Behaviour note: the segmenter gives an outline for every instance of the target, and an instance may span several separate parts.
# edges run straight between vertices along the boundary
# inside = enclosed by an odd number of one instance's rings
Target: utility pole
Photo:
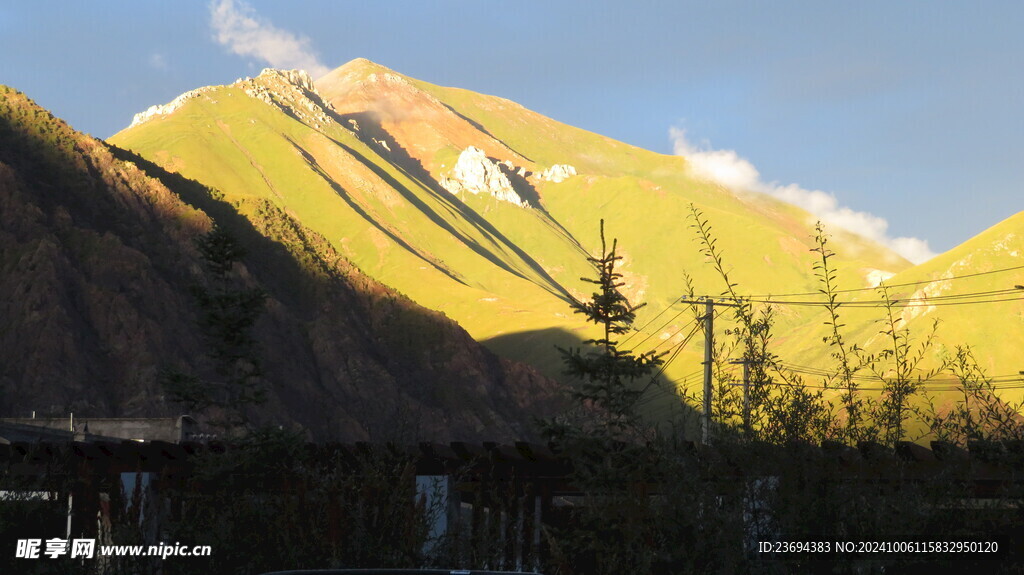
[[[712,406],[711,402],[712,384],[713,332],[714,306],[713,300],[709,296],[705,303],[706,314],[704,319],[705,331],[705,341],[703,395],[703,416],[702,443],[707,446],[710,442]]]
[[[678,303],[691,304],[705,303],[704,327],[705,335],[705,347],[703,393],[702,444],[706,445],[710,444],[712,417],[712,374],[714,339],[714,306],[718,305],[730,307],[739,307],[741,304],[720,302],[716,304],[710,296],[707,296],[696,300],[680,299]]]

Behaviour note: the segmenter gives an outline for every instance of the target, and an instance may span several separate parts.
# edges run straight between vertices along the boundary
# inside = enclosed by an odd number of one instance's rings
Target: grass
[[[813,222],[804,211],[763,196],[742,196],[690,176],[683,158],[654,153],[565,125],[503,99],[411,80],[407,90],[423,90],[487,132],[476,133],[482,143],[492,136],[531,161],[527,167],[538,171],[557,163],[573,164],[580,174],[561,183],[537,183],[543,210],[523,209],[482,196],[454,197],[436,187],[436,180],[454,165],[460,151],[452,144],[425,152],[423,166],[437,166],[437,173],[421,175],[343,127],[332,124],[318,130],[246,95],[238,87],[221,87],[182,106],[177,112],[119,133],[111,141],[224,192],[228,199],[252,196],[267,198],[327,239],[363,271],[427,307],[440,310],[507,357],[534,362],[549,374],[558,374],[561,362],[552,348],[569,334],[585,337],[589,328],[569,312],[565,294],[583,298],[591,293],[581,277],[592,275],[585,255],[597,251],[597,223],[603,218],[625,257],[626,293],[650,304],[638,314],[637,325],[645,325],[685,292],[684,271],[693,277],[698,295],[717,295],[725,290],[698,250],[689,218],[690,204],[698,205],[711,222],[741,293],[815,292]],[[833,231],[837,266],[844,289],[864,287],[867,273],[878,268],[900,273],[891,282],[933,277],[979,248],[969,245],[914,268],[890,251],[858,237]],[[991,333],[1015,333],[1024,316],[1019,306],[992,313],[993,318],[978,322],[978,310],[950,308],[942,310],[943,332],[980,347],[988,365],[1000,371],[1015,360],[1013,336],[1000,343]],[[812,365],[823,365],[829,358],[820,343],[821,323],[817,308],[781,308],[776,318],[780,352]],[[666,375],[678,379],[700,367],[696,341],[670,366]],[[877,329],[870,313],[848,313],[852,340],[869,340]],[[657,333],[644,333],[646,347],[663,343],[662,337],[686,326],[686,314]],[[988,259],[977,254],[963,270],[1005,266],[1009,256],[994,254]],[[404,149],[416,151],[415,141],[397,141]],[[378,103],[401,96],[381,91]],[[983,290],[987,282],[977,282],[970,290]],[[431,129],[431,118],[416,118]],[[415,133],[395,128],[395,135]],[[1006,225],[1019,230],[1019,220]]]

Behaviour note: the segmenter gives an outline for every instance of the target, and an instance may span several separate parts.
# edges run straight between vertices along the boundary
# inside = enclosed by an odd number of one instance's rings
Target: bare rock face
[[[264,69],[261,75],[268,73],[275,73],[279,75],[287,81],[305,90],[316,93],[316,89],[313,80],[305,70],[286,70]]]
[[[331,122],[330,105],[322,100],[310,76],[304,70],[282,70],[266,68],[255,78],[240,78],[231,85],[243,89],[247,95],[279,108],[318,128]],[[166,104],[152,106],[145,111],[134,115],[130,128],[157,117],[169,115],[190,100],[201,96],[217,88],[213,86],[196,89],[185,93]]]
[[[237,80],[233,86],[242,88],[246,94],[263,102],[276,107],[313,127],[318,129],[333,122],[331,106],[321,98],[310,76],[304,70],[282,70],[266,68],[255,78],[245,78]]]
[[[540,174],[540,179],[556,183],[560,183],[572,176],[578,175],[575,167],[567,164],[557,164],[552,166]]]
[[[130,128],[136,126],[156,117],[170,114],[186,102],[198,97],[211,89],[207,87],[193,90],[183,93],[167,104],[158,105],[154,105],[142,112],[135,114],[131,123]]]
[[[441,179],[440,185],[453,194],[464,192],[475,194],[486,193],[500,200],[515,204],[521,207],[529,207],[529,203],[516,192],[509,178],[501,167],[509,171],[513,169],[510,162],[500,163],[488,158],[484,152],[476,147],[471,146],[462,152],[456,164],[450,173]]]

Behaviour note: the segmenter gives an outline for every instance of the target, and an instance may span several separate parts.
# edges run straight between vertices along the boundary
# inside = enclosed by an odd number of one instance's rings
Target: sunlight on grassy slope
[[[598,249],[598,221],[605,219],[609,237],[618,237],[627,296],[647,303],[635,325],[649,327],[630,341],[640,349],[670,350],[692,327],[691,312],[662,311],[685,293],[684,272],[692,275],[697,295],[719,295],[726,289],[701,253],[691,228],[690,205],[695,204],[710,221],[739,294],[815,292],[813,222],[806,212],[761,195],[735,193],[689,175],[684,158],[653,153],[554,121],[507,100],[413,80],[364,60],[342,67],[318,85],[324,100],[335,106],[331,122],[313,121],[284,109],[295,102],[263,103],[238,86],[217,88],[174,111],[120,133],[111,140],[225,193],[229,199],[249,195],[268,198],[322,235],[365,272],[425,305],[444,312],[505,356],[532,362],[553,375],[561,369],[555,344],[568,345],[592,333],[569,310],[566,297],[588,297],[591,288],[579,278],[593,276],[585,257]],[[916,268],[883,247],[835,229],[832,244],[842,288],[863,288],[874,271],[901,272],[890,283],[1009,265],[1015,257],[966,245]],[[489,156],[535,173],[557,164],[572,164],[579,174],[559,183],[531,179],[540,206],[526,209],[485,196],[454,196],[437,185],[469,144],[482,148]],[[989,367],[1002,373],[1012,358],[1013,337],[993,338],[992,333],[1009,333],[1020,324],[1020,307],[1001,310],[991,320],[977,321],[979,307],[945,307],[907,320],[915,332],[939,316],[947,347],[962,340],[977,345]],[[818,308],[781,306],[775,316],[779,352],[794,364],[829,366]],[[844,310],[851,339],[868,344],[877,332],[878,310]],[[681,380],[699,368],[700,334],[666,371],[671,379]],[[956,290],[983,291],[993,278],[957,284]],[[872,291],[859,296],[878,299]]]

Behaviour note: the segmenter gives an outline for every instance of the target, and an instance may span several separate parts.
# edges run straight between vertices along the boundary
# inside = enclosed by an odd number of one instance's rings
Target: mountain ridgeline
[[[737,294],[817,293],[814,217],[802,210],[755,192],[730,189],[693,176],[685,158],[654,153],[556,122],[503,98],[429,84],[359,58],[314,81],[301,72],[270,71],[226,85],[198,89],[142,118],[110,140],[170,170],[203,182],[231,199],[260,198],[282,209],[319,234],[363,272],[459,322],[475,338],[506,357],[527,362],[556,378],[563,366],[555,348],[593,337],[593,327],[569,312],[568,301],[587,297],[592,289],[580,279],[594,274],[586,258],[598,250],[598,221],[606,220],[609,235],[619,239],[624,294],[634,302],[647,302],[635,322],[643,330],[628,342],[640,352],[674,350],[693,329],[694,316],[676,301],[689,290],[687,274],[697,295],[719,296],[727,289],[695,239],[693,206],[710,222]],[[974,346],[981,366],[997,375],[1016,372],[1016,337],[992,338],[986,333],[1020,334],[1024,308],[1020,300],[975,306],[926,306],[929,294],[951,296],[1024,283],[1020,270],[963,281],[950,278],[1019,266],[1024,250],[1020,216],[1001,224],[998,239],[986,234],[921,266],[914,266],[888,249],[839,228],[828,229],[832,262],[840,290],[870,288],[886,277],[890,285],[914,282],[905,289],[892,290],[893,297],[917,302],[900,316],[901,326],[921,335],[935,319],[943,319],[939,339],[925,363],[940,364],[959,343]],[[777,352],[792,363],[821,369],[831,362],[831,349],[820,344],[827,331],[822,307],[782,305],[776,307]],[[879,307],[843,311],[851,343],[878,348]],[[665,378],[693,391],[700,368],[700,347],[691,345],[666,367]],[[874,301],[881,297],[874,290],[844,293],[840,301]],[[1022,392],[1006,389],[1012,399]]]
[[[229,201],[259,198],[279,207],[316,232],[366,274],[459,322],[472,336],[504,356],[533,364],[552,377],[562,369],[556,348],[590,338],[593,328],[569,311],[568,301],[588,297],[591,288],[580,279],[593,273],[587,257],[596,250],[598,221],[607,220],[609,235],[620,240],[626,296],[649,304],[637,319],[641,326],[686,293],[684,272],[690,273],[699,289],[716,296],[723,289],[694,242],[689,207],[695,203],[714,223],[724,250],[731,256],[737,282],[759,293],[816,289],[812,273],[813,222],[804,211],[761,195],[735,193],[690,176],[685,158],[653,153],[553,121],[502,98],[428,84],[359,58],[314,81],[303,73],[266,70],[257,77],[193,91],[167,105],[151,109],[110,141],[177,173],[199,181],[223,193]],[[905,269],[910,263],[882,247],[836,229],[839,267],[859,288],[872,277]],[[649,342],[669,346],[682,342],[692,317],[676,315]],[[668,367],[670,379],[679,379],[692,368],[682,360]],[[779,318],[786,328],[802,324],[805,316],[783,313]]]
[[[419,81],[364,59],[355,59],[315,81],[301,71],[268,70],[228,85],[198,88],[137,115],[130,126],[103,143],[75,133],[14,91],[5,91],[0,173],[3,196],[3,370],[0,374],[5,414],[49,407],[126,414],[174,411],[156,383],[161,369],[208,370],[190,287],[206,280],[194,242],[215,224],[233,233],[249,252],[237,275],[270,295],[255,330],[273,400],[260,413],[266,419],[301,423],[320,436],[375,437],[397,432],[396,420],[418,437],[526,437],[531,417],[559,409],[555,384],[563,365],[555,346],[569,347],[598,334],[568,305],[592,293],[590,255],[600,252],[599,221],[617,241],[623,294],[633,303],[646,302],[623,346],[639,353],[671,351],[658,397],[646,405],[659,416],[699,385],[701,346],[683,346],[700,329],[695,313],[678,299],[683,295],[774,294],[774,350],[795,376],[814,383],[835,369],[828,314],[821,306],[815,219],[799,208],[748,190],[732,190],[693,175],[685,157],[658,154],[560,123],[502,98]],[[917,266],[874,242],[837,228],[826,230],[845,341],[885,358],[884,313],[875,286],[886,277],[898,330],[908,330],[915,346],[938,319],[940,330],[919,366],[941,366],[961,344],[970,345],[981,368],[1002,378],[1004,399],[1019,400],[1023,389],[1006,378],[1017,372],[1024,306],[1015,286],[1024,284],[1024,216],[1018,214],[949,252]],[[731,285],[725,285],[694,230],[697,212],[710,224]],[[887,365],[862,365],[867,379],[889,378]],[[730,327],[728,315],[716,324],[723,336]]]
[[[326,240],[269,199],[257,196],[231,198],[128,152],[74,131],[17,91],[2,86],[0,96],[0,414],[19,417],[31,412],[93,416],[154,416],[179,414],[183,408],[166,399],[160,377],[169,370],[215,378],[198,321],[201,314],[193,288],[211,281],[195,242],[216,225],[238,240],[247,254],[233,272],[244,287],[265,291],[267,299],[252,331],[269,400],[252,414],[256,422],[305,427],[314,438],[396,440],[508,439],[530,437],[529,418],[558,408],[553,382],[525,366],[497,357],[439,312],[427,310],[358,271]]]

